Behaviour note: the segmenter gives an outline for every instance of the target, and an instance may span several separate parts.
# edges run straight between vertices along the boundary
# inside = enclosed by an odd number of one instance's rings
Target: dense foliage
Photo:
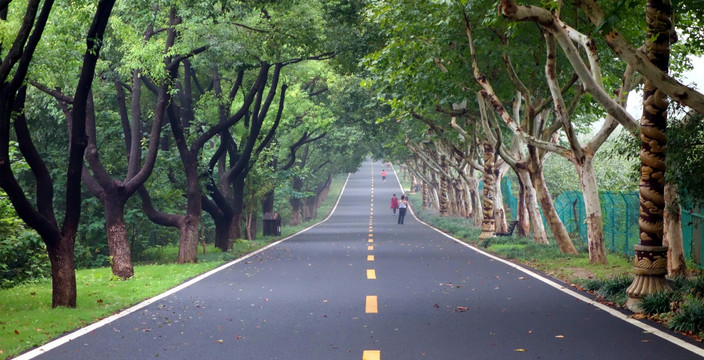
[[[7,288],[34,279],[39,279],[45,277],[49,274],[49,265],[44,245],[36,232],[26,228],[15,212],[3,191],[0,190],[0,288]]]

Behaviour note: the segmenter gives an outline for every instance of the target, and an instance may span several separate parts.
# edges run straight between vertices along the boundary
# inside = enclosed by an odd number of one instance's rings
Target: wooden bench
[[[501,236],[510,236],[513,234],[514,230],[518,223],[518,221],[512,221],[508,223],[508,228],[506,232],[497,232],[493,233],[494,237]],[[485,248],[488,247],[491,238],[487,238],[482,242],[481,246]]]
[[[495,231],[494,236],[510,236],[513,234],[514,230],[518,223],[518,221],[513,221],[509,222],[508,228],[506,232],[496,232]]]

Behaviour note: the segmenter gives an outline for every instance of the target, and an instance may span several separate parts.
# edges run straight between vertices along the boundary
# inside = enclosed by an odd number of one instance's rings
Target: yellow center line
[[[368,241],[369,243],[373,243],[373,238],[369,238]]]
[[[372,262],[375,260],[375,256],[373,255],[367,255],[367,261]]]
[[[368,313],[378,313],[377,296],[366,296],[366,301],[365,312]]]
[[[374,246],[373,245],[369,245],[368,248],[369,252],[370,251],[374,250]]]
[[[374,269],[367,269],[367,279],[373,280],[371,279],[376,279],[376,274]]]
[[[363,352],[363,356],[362,360],[380,360],[380,350],[364,350]]]

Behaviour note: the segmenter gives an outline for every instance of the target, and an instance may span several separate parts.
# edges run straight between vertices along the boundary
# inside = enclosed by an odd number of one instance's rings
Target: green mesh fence
[[[697,264],[702,265],[702,259],[704,256],[704,246],[702,246],[702,225],[704,221],[704,215],[701,208],[696,211],[692,210],[682,212],[682,221],[683,241],[685,253],[685,257],[690,258]]]
[[[503,195],[504,203],[508,205],[511,213],[511,215],[506,217],[512,220],[517,220],[516,213],[517,215],[518,202],[517,198],[513,195],[511,182],[509,178],[503,177],[501,183],[501,190]]]
[[[612,251],[632,255],[634,251],[634,245],[638,243],[639,231],[638,221],[639,215],[639,197],[637,192],[600,192],[600,198],[603,218],[605,246]],[[569,191],[561,194],[554,202],[557,213],[569,233],[585,242],[588,241],[585,210],[583,200],[582,193],[578,191]],[[704,250],[702,246],[702,222],[704,218],[701,209],[697,211],[683,210],[682,215],[683,245],[686,258],[690,258],[700,265],[704,256]]]

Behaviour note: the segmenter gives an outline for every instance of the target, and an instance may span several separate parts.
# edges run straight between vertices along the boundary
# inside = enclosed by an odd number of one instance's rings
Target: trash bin
[[[281,221],[278,212],[269,212],[264,214],[263,219],[263,227],[262,231],[264,236],[270,235],[277,236],[281,235]]]

